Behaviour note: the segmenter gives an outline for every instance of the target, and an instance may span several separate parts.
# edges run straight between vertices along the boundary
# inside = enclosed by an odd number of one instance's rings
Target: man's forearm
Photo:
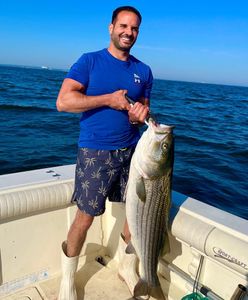
[[[104,106],[108,106],[109,104],[109,100],[111,96],[112,95],[108,94],[97,96],[88,96],[78,91],[72,91],[66,93],[62,96],[59,96],[57,102],[57,107],[58,111],[60,111],[78,113],[86,111]]]

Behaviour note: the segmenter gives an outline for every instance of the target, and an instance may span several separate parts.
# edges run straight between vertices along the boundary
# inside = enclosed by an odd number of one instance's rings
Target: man
[[[124,190],[126,185],[131,157],[140,136],[137,124],[143,124],[149,112],[149,100],[153,77],[149,67],[129,54],[130,50],[138,37],[141,15],[135,8],[127,6],[117,8],[113,13],[109,29],[111,40],[108,48],[95,52],[83,54],[72,67],[63,83],[57,99],[57,109],[61,111],[81,113],[80,126],[79,146],[75,180],[75,188],[72,199],[78,206],[77,213],[68,233],[67,241],[62,244],[62,264],[63,276],[59,296],[60,300],[73,300],[77,299],[74,283],[74,274],[77,268],[78,258],[86,237],[87,232],[93,221],[94,217],[103,214],[105,209],[105,203],[107,196],[110,201],[122,201]],[[130,260],[136,265],[136,258],[132,255],[125,254],[126,243],[131,239],[127,223],[125,223],[123,234],[120,240],[120,244],[123,268],[119,270],[120,275],[126,282],[132,294],[137,278],[137,274],[133,274],[133,279],[125,273],[125,259]],[[136,101],[132,107],[125,97],[126,93]]]

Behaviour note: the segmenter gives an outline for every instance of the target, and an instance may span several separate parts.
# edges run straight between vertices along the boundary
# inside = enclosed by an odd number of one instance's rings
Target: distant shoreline
[[[45,65],[39,66],[31,66],[23,65],[7,64],[0,64],[0,67],[14,67],[18,68],[33,69],[38,70],[36,69],[45,70],[60,71],[64,72],[68,72],[69,70],[70,69],[65,69],[53,68],[49,66],[43,66]]]
[[[53,68],[49,66],[31,66],[23,65],[5,64],[0,64],[0,67],[8,67],[30,69],[40,70],[55,71],[68,72],[69,70],[70,69],[65,69]],[[181,80],[171,79],[153,78],[156,80],[161,80],[175,82],[193,83],[207,85],[217,85],[235,87],[248,88],[248,85],[229,84],[219,83],[214,83],[198,81],[191,81]]]

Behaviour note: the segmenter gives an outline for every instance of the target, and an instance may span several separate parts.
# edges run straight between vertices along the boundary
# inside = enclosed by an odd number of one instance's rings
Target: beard
[[[111,37],[111,39],[114,45],[117,49],[122,51],[129,52],[132,47],[136,41],[137,40],[132,37],[131,37],[124,35],[120,36],[115,34],[112,34]],[[125,37],[129,39],[129,42],[127,43],[124,42],[120,39],[124,37]]]

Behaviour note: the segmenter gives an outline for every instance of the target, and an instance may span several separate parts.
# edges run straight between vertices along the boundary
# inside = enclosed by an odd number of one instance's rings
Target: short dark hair
[[[111,20],[112,24],[113,24],[115,20],[116,19],[118,14],[122,11],[128,11],[132,12],[136,14],[140,20],[140,24],[142,20],[142,17],[139,11],[135,8],[131,6],[122,6],[117,8],[113,11],[112,18],[112,22]]]

